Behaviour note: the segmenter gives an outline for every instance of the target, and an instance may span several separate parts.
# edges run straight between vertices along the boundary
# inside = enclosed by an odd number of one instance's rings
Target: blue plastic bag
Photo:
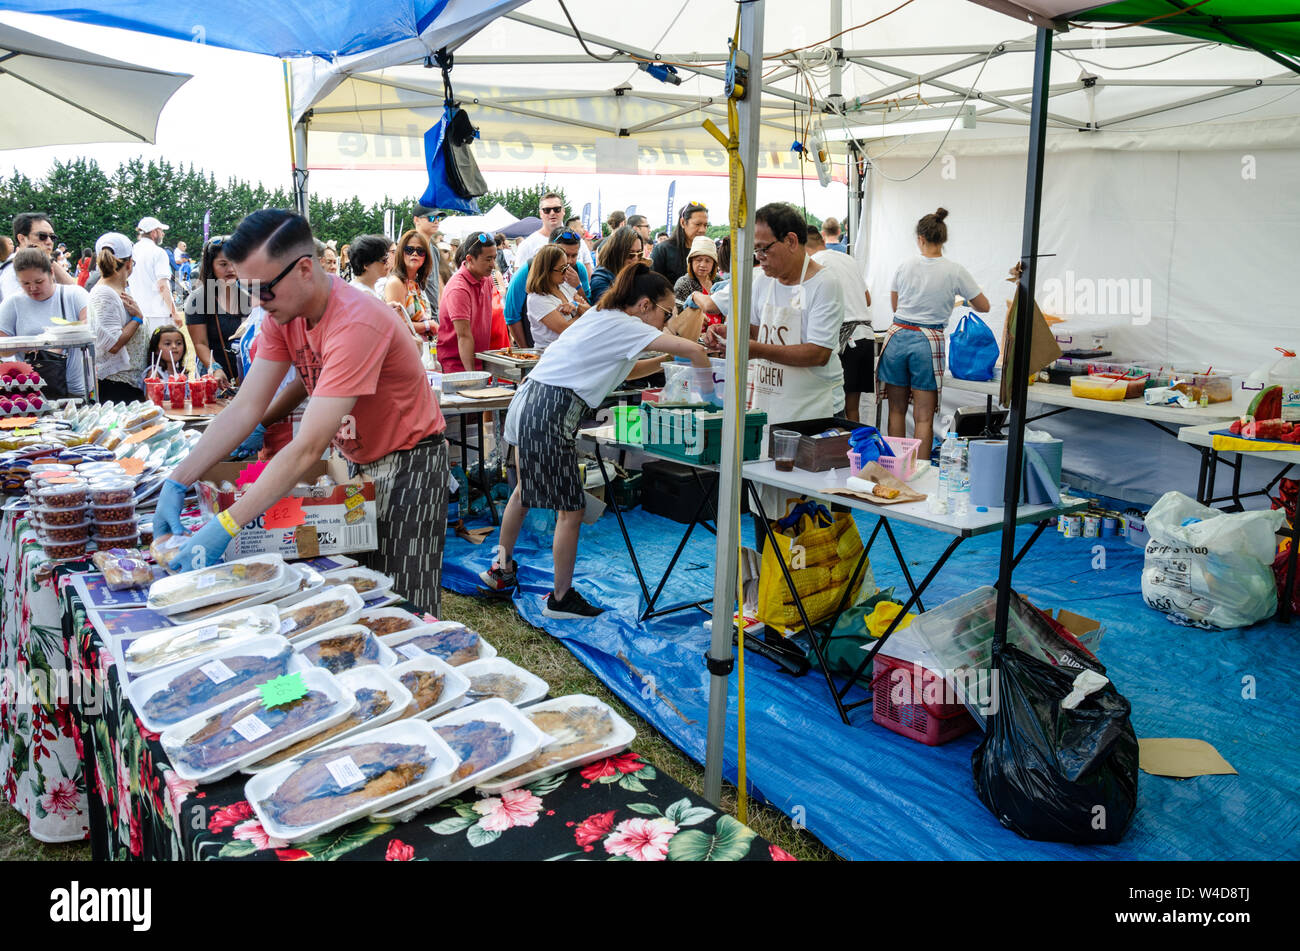
[[[949,370],[953,377],[973,381],[988,381],[994,379],[994,369],[999,352],[998,342],[990,328],[971,311],[961,317],[949,341],[948,354]]]
[[[451,116],[451,107],[444,107],[444,112],[440,121],[426,132],[424,137],[425,157],[429,180],[426,190],[420,199],[420,204],[435,209],[460,211],[473,215],[479,214],[479,207],[476,200],[461,198],[452,188],[447,180],[444,151],[442,145]]]

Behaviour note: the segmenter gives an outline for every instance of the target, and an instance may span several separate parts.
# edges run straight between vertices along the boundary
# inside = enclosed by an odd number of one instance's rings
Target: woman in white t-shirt
[[[907,404],[912,401],[915,438],[921,442],[920,457],[928,460],[933,446],[933,418],[938,407],[945,364],[945,331],[958,297],[965,300],[979,313],[988,313],[990,304],[971,274],[961,265],[943,257],[943,246],[949,238],[945,222],[948,210],[942,208],[919,219],[915,231],[920,257],[907,260],[897,268],[891,283],[891,303],[895,319],[886,336],[877,370],[878,379],[885,387],[889,405],[888,435],[895,437],[905,436]]]
[[[590,306],[575,299],[575,290],[565,279],[569,266],[565,253],[559,245],[551,244],[540,248],[530,263],[526,287],[527,293],[526,310],[534,346],[543,350],[557,339]]]
[[[497,562],[479,577],[492,591],[505,592],[517,585],[512,553],[527,511],[534,507],[558,511],[553,541],[554,585],[542,613],[555,618],[589,618],[601,614],[571,586],[579,532],[585,505],[585,491],[578,473],[576,434],[582,419],[624,381],[657,373],[666,357],[638,360],[640,352],[649,349],[690,359],[692,366],[692,387],[697,391],[714,389],[711,364],[704,346],[664,330],[667,321],[676,315],[672,285],[645,262],[626,265],[601,299],[602,309],[591,311],[550,345],[525,380],[509,408],[503,431],[505,441],[514,446],[518,483],[503,514]],[[540,251],[529,269],[539,267]]]

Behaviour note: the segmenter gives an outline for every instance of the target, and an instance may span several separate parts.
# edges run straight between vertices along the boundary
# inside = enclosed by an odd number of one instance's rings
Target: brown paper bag
[[[1043,314],[1035,300],[1033,310],[1028,380],[1032,382],[1040,371],[1062,356],[1062,352]],[[1015,326],[1019,289],[1007,308],[1002,345],[1003,364],[999,398],[1001,405],[1009,407],[1011,403],[1011,383],[1013,376],[1013,358],[1016,335],[1020,329]]]

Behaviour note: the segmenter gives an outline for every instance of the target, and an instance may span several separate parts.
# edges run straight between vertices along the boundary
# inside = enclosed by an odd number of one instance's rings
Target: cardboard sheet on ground
[[[1205,741],[1191,738],[1139,738],[1139,768],[1148,774],[1178,778],[1187,778],[1205,775],[1236,775],[1237,771],[1221,756],[1215,747]]]
[[[880,505],[891,505],[909,502],[921,501],[927,498],[925,494],[917,491],[875,462],[870,462],[860,470],[858,478],[875,483],[886,488],[899,490],[899,495],[891,500],[846,488],[829,489],[827,494],[843,495]]]

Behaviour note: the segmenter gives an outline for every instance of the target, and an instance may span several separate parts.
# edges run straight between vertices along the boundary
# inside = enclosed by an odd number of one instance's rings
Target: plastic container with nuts
[[[136,520],[132,517],[126,520],[111,522],[95,521],[96,538],[119,539],[131,537],[138,537],[138,528]]]
[[[136,514],[136,509],[134,501],[122,504],[103,505],[97,504],[92,506],[93,519],[97,523],[116,522],[134,519]]]
[[[47,508],[43,506],[34,506],[32,511],[36,513],[41,524],[45,526],[58,525],[68,526],[78,524],[86,520],[88,509],[84,506],[69,508]]]
[[[48,510],[58,509],[83,508],[87,505],[89,494],[87,483],[77,481],[60,484],[47,484],[33,491],[32,498],[34,503]]]
[[[93,534],[92,539],[100,550],[119,548],[137,548],[140,544],[140,535],[133,534],[117,537],[108,537],[97,534]]]
[[[41,541],[46,555],[50,560],[59,561],[85,558],[88,542],[84,539],[79,541],[61,543],[48,540]]]
[[[86,520],[76,524],[67,525],[51,524],[44,524],[41,529],[44,538],[50,541],[61,543],[87,540],[90,536],[90,521]]]
[[[94,481],[90,485],[90,497],[93,504],[97,507],[101,506],[120,505],[133,502],[135,485],[133,481],[126,479],[103,479]]]

